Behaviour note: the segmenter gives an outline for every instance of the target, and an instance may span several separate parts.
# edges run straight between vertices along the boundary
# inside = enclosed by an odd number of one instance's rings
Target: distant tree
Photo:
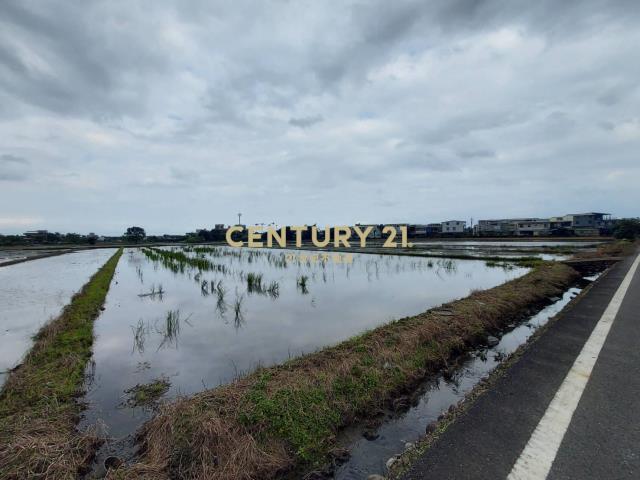
[[[125,240],[136,243],[138,243],[144,240],[146,236],[146,231],[141,227],[133,226],[126,229],[124,236]]]
[[[0,245],[22,245],[27,243],[27,242],[24,236],[20,235],[0,235]]]
[[[68,244],[77,244],[84,243],[84,238],[80,234],[74,233],[67,233],[62,236],[62,242]]]
[[[98,237],[95,233],[89,233],[91,234],[87,235],[87,240],[90,245],[94,245],[97,243]]]
[[[626,239],[633,240],[639,236],[640,236],[640,219],[634,218],[630,218],[626,219],[622,219],[617,221],[615,226],[613,229],[613,234],[615,238],[620,239]]]
[[[62,236],[60,233],[56,232],[57,233],[48,232],[46,235],[45,243],[58,243],[62,240]]]

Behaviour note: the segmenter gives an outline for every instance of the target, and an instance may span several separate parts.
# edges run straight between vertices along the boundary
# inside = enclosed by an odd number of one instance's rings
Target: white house
[[[550,223],[549,219],[531,218],[527,219],[520,220],[516,222],[516,235],[521,236],[542,236],[550,234]]]
[[[466,226],[466,221],[452,220],[449,221],[441,222],[442,228],[442,234],[453,234],[464,233]]]

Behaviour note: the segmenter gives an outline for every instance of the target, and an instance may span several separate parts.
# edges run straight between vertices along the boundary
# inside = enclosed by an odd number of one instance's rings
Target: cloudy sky
[[[0,5],[0,234],[34,229],[120,234],[130,224],[142,225],[151,233],[178,233],[235,221],[240,210],[244,223],[337,224],[360,222],[422,222],[514,216],[544,216],[585,211],[606,211],[620,217],[640,215],[640,191],[640,3],[636,1],[357,1],[139,1],[1,0]]]

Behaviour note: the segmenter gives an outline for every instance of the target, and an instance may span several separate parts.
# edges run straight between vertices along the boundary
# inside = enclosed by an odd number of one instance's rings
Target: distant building
[[[608,228],[612,222],[611,218],[611,214],[598,212],[587,212],[589,213],[569,214],[557,217],[552,217],[549,219],[552,229],[567,229],[572,230],[575,235],[584,236],[596,236],[600,234],[601,230]]]
[[[424,224],[416,224],[410,226],[409,235],[410,236],[420,237],[424,237],[428,235],[428,225]]]
[[[518,236],[545,236],[550,234],[550,223],[549,219],[532,218],[530,219],[520,220],[515,223],[515,234]]]
[[[364,232],[368,227],[372,227],[372,231],[368,234],[367,238],[370,239],[378,239],[382,238],[382,232],[379,225],[375,224],[358,224],[354,225],[357,226],[360,230]]]
[[[48,237],[49,233],[47,230],[36,230],[34,231],[28,231],[23,234],[28,240],[35,241],[46,241]]]
[[[524,222],[536,219],[520,218],[513,218],[511,219],[501,219],[479,220],[477,224],[474,227],[474,234],[481,236],[511,236],[516,235],[517,226],[518,222]]]
[[[466,221],[454,220],[448,220],[450,221],[445,221],[441,223],[441,229],[442,227],[441,234],[460,234],[465,232],[466,225]]]
[[[612,222],[610,214],[594,212],[579,214],[572,214],[548,218],[522,218],[479,220],[474,229],[474,234],[480,236],[542,236],[558,234],[573,234],[581,236],[599,235],[603,231],[610,227]]]
[[[436,236],[441,234],[442,232],[442,224],[440,223],[428,223],[426,227],[426,232],[427,236]]]

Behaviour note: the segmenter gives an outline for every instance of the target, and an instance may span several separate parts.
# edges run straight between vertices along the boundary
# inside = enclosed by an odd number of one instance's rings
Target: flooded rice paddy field
[[[569,257],[574,253],[595,250],[602,241],[591,240],[585,241],[515,241],[511,240],[499,241],[421,241],[413,241],[413,250],[417,253],[446,255],[450,254],[476,256],[488,256],[517,257],[521,256],[536,257],[545,260],[563,260]]]
[[[59,314],[61,310],[70,300],[73,294],[78,291],[115,251],[113,248],[103,250],[79,252],[0,267],[0,387],[4,382],[8,370],[16,366],[32,344],[32,336],[49,320]]]
[[[53,254],[61,253],[61,250],[35,249],[8,249],[4,250],[0,250],[0,266],[7,263],[16,261],[21,260],[25,260],[32,257]]]
[[[88,371],[88,406],[83,425],[102,424],[111,438],[121,439],[133,433],[152,413],[149,409],[131,406],[124,391],[159,379],[170,384],[165,399],[214,387],[262,365],[272,365],[341,341],[394,319],[416,314],[453,299],[467,296],[474,289],[488,289],[525,273],[527,268],[489,268],[484,261],[436,259],[386,255],[326,253],[278,250],[255,250],[209,247],[167,247],[160,249],[127,249],[120,261],[106,301],[106,309],[96,321],[93,362]]]

